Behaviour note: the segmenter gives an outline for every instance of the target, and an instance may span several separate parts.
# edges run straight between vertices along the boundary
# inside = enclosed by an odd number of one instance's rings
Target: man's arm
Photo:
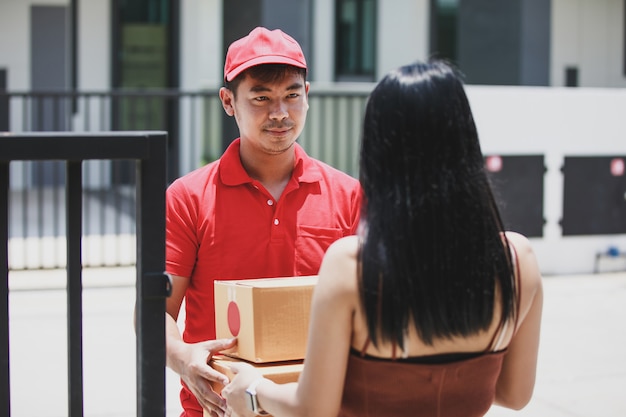
[[[213,355],[234,346],[237,341],[228,339],[212,340],[190,344],[184,342],[178,328],[177,321],[184,296],[189,282],[188,278],[177,276],[171,276],[172,284],[172,292],[166,301],[166,344],[167,366],[179,375],[204,409],[210,411],[212,416],[223,416],[226,407],[224,399],[213,391],[209,381],[216,381],[225,386],[229,381],[227,377],[210,367],[208,363]]]

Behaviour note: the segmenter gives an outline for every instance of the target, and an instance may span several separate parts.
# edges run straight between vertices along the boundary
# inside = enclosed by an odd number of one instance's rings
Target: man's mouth
[[[272,134],[279,135],[285,134],[286,133],[291,130],[293,126],[281,126],[277,127],[271,127],[265,128],[265,130]]]

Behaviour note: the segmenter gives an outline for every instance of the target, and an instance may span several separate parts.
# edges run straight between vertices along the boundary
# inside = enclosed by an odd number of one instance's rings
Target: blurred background
[[[547,344],[542,346],[543,367],[550,383],[539,386],[546,405],[556,395],[554,408],[539,408],[535,415],[624,415],[626,407],[620,396],[600,396],[624,384],[626,361],[608,346],[622,346],[626,340],[622,325],[598,324],[625,314],[623,276],[626,265],[626,0],[12,0],[0,0],[0,132],[159,130],[168,131],[168,181],[218,158],[238,133],[233,120],[224,115],[218,96],[227,46],[257,26],[282,29],[300,42],[309,64],[310,106],[307,124],[299,141],[308,153],[356,177],[361,119],[369,91],[388,70],[416,60],[445,59],[457,66],[464,75],[489,174],[507,228],[529,236],[551,292]],[[65,168],[60,161],[15,161],[10,164],[9,249],[14,327],[11,344],[13,378],[27,378],[14,391],[17,415],[63,415],[53,401],[38,408],[29,403],[31,365],[35,360],[64,369],[64,363],[46,356],[55,345],[46,336],[63,336],[64,305],[49,301],[63,295],[66,260],[65,219]],[[86,307],[86,320],[105,320],[85,327],[107,341],[92,342],[87,333],[86,366],[91,379],[84,392],[90,400],[88,416],[128,415],[105,407],[117,401],[99,393],[124,378],[122,403],[133,400],[134,352],[131,318],[136,255],[136,206],[134,161],[85,161],[83,168],[83,264],[87,274],[97,274],[96,283],[86,282],[87,295],[102,299]],[[612,364],[597,372],[605,377],[594,390],[597,400],[618,414],[586,408],[579,395],[598,374],[578,366],[564,373],[572,361],[603,351]],[[58,383],[47,382],[51,397],[57,398]],[[569,407],[582,409],[579,414],[562,411]],[[46,320],[62,320],[59,329]],[[170,403],[177,413],[176,393]],[[103,329],[117,329],[108,337]],[[41,372],[58,373],[55,367]]]

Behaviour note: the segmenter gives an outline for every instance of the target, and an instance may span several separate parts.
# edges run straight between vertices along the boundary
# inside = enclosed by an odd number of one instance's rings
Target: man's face
[[[277,81],[264,83],[248,75],[238,85],[236,95],[230,90],[223,88],[220,93],[225,111],[230,115],[234,115],[239,128],[242,146],[250,147],[267,154],[280,154],[291,148],[302,131],[305,122],[308,109],[308,99],[309,83],[304,81],[303,77],[295,72],[287,72],[283,78]]]

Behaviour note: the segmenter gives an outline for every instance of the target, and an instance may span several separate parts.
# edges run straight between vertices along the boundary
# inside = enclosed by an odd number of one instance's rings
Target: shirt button
[[[273,200],[269,199],[267,201],[268,206],[272,206],[274,204]]]
[[[279,224],[279,220],[278,219],[274,219],[274,225],[278,225]]]

